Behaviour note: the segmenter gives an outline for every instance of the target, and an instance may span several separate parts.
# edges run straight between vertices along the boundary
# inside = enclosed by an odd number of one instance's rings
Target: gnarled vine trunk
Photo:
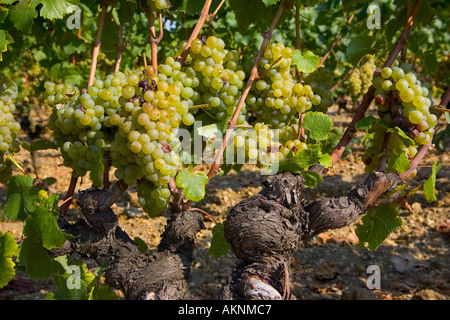
[[[239,203],[230,210],[225,225],[225,236],[235,254],[241,261],[229,278],[221,294],[221,299],[289,299],[289,265],[293,254],[304,240],[316,234],[332,228],[339,228],[350,224],[362,213],[377,202],[381,195],[391,190],[403,180],[393,173],[373,172],[364,183],[354,188],[348,195],[336,198],[322,198],[309,202],[302,199],[303,181],[302,176],[289,173],[282,173],[268,178],[261,192]],[[74,223],[69,223],[60,217],[59,225],[62,230],[74,236],[62,248],[53,250],[51,254],[60,255],[76,252],[83,256],[95,259],[100,263],[106,265],[105,276],[107,283],[123,291],[127,299],[186,299],[190,297],[188,282],[195,236],[204,227],[201,214],[193,210],[173,210],[164,232],[156,253],[142,253],[136,243],[118,225],[117,216],[110,207],[124,186],[113,189],[91,189],[80,192],[79,205],[84,218]]]

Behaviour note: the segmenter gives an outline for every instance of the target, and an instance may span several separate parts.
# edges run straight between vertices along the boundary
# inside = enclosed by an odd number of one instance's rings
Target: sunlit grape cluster
[[[111,83],[112,77],[109,77],[106,81],[96,80],[93,86],[80,91],[78,87],[68,84],[60,83],[56,84],[49,82],[45,82],[46,96],[47,102],[53,107],[53,111],[50,117],[49,127],[53,132],[54,137],[59,148],[60,148],[65,165],[73,169],[76,175],[83,176],[92,169],[95,157],[99,154],[102,155],[111,148],[110,140],[110,136],[105,128],[108,123],[110,115],[115,114],[116,110],[119,105],[120,89],[118,89],[119,83],[115,86]]]
[[[431,142],[434,132],[434,128],[438,121],[438,117],[429,110],[432,105],[431,91],[418,80],[417,75],[411,71],[411,65],[404,63],[402,67],[384,68],[381,71],[381,76],[374,79],[375,95],[375,101],[379,111],[379,116],[389,125],[395,125],[399,127],[412,139],[419,145],[422,144],[426,145]]]
[[[132,184],[138,179],[143,178],[152,183],[155,187],[166,186],[171,178],[175,176],[180,164],[180,159],[178,155],[180,143],[176,135],[178,127],[184,116],[188,114],[188,103],[180,99],[181,87],[176,83],[169,84],[165,75],[157,75],[154,69],[150,66],[142,71],[138,70],[130,72],[126,76],[127,85],[123,86],[121,104],[118,113],[112,120],[112,124],[118,127],[111,145],[111,157],[113,166],[116,167],[115,175],[118,179],[122,179],[128,184]]]
[[[17,87],[15,83],[7,80],[3,74],[0,74],[0,158],[6,155],[17,152],[20,144],[17,138],[17,136],[21,128],[20,123],[16,122],[14,117],[15,105],[13,101],[17,96]]]
[[[229,50],[225,48],[225,42],[221,39],[214,36],[201,36],[192,41],[190,52],[186,59],[187,67],[183,70],[188,76],[192,78],[193,96],[191,99],[196,105],[202,106],[203,110],[219,121],[231,118],[240,99],[244,85],[245,74],[240,65],[238,52],[234,50]],[[246,124],[246,118],[247,110],[245,104],[237,120],[238,125]],[[181,43],[179,55],[185,43]],[[198,109],[194,109],[193,113],[198,112]]]
[[[288,136],[292,139],[282,139],[280,136],[280,132],[284,137],[284,130],[273,130],[266,124],[257,122],[251,130],[244,130],[238,129],[233,139],[235,155],[235,160],[239,163],[248,162],[252,164],[256,164],[263,169],[269,172],[273,164],[282,161],[291,151],[294,155],[298,155],[302,150],[307,149],[306,143],[302,142],[294,136]]]
[[[13,81],[8,81],[6,77],[2,74],[0,74],[0,182],[5,184],[11,174],[11,162],[5,161],[4,157],[18,151],[19,149],[20,143],[17,136],[21,128],[20,123],[16,122],[14,118],[15,105],[13,101],[17,96],[18,90],[16,85]]]
[[[318,84],[323,73],[317,73],[309,75],[303,75],[305,80],[303,83],[292,76],[291,70],[293,49],[281,43],[270,42],[267,46],[259,62],[259,67],[266,72],[264,77],[256,80],[252,89],[246,100],[249,110],[258,115],[256,120],[262,122],[269,124],[274,128],[280,128],[288,124],[294,115],[304,113],[313,107],[321,105],[327,108],[331,104],[329,99],[332,96],[327,94],[326,100],[322,101],[322,96],[316,93],[320,90],[325,89]],[[314,78],[318,76],[317,82]],[[310,83],[306,82],[307,77]],[[312,88],[316,87],[316,91]]]
[[[361,95],[364,95],[372,84],[373,75],[376,69],[375,60],[373,55],[369,54],[363,57],[363,59],[360,63],[358,67],[354,69],[354,70],[349,77],[348,83],[349,91],[350,95],[354,98],[356,98]]]

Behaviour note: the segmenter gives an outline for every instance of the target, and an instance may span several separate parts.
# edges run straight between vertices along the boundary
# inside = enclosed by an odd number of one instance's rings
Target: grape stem
[[[61,217],[65,216],[66,213],[70,205],[72,198],[74,194],[75,188],[78,181],[78,176],[74,173],[76,172],[72,171],[71,178],[68,189],[64,201],[60,204],[59,209],[59,216]]]
[[[148,6],[147,17],[148,15],[149,25],[150,36],[151,48],[151,59],[152,65],[155,70],[156,73],[157,71],[157,47],[161,40],[163,36],[163,29],[162,16],[163,15],[159,14],[159,34],[157,38],[154,25],[154,17],[153,12],[150,6]]]
[[[330,89],[331,93],[332,92],[342,85],[353,72],[355,69],[355,67],[352,67],[342,79],[336,84],[331,88]]]
[[[93,50],[91,66],[90,73],[87,86],[92,86],[94,82],[98,55],[100,50],[102,34],[108,6],[107,1],[103,2],[102,9],[100,17],[95,41]]]
[[[212,1],[213,0],[206,0],[198,21],[185,46],[181,54],[176,60],[184,62],[190,50],[192,41],[197,38],[198,35],[202,27],[209,15],[209,11]]]
[[[265,76],[269,71],[277,66],[283,58],[281,55],[280,57],[271,64],[268,69],[265,70],[262,74],[258,76],[258,79],[261,79],[265,77]]]
[[[217,154],[215,160],[208,173],[208,179],[210,179],[219,172],[220,168],[220,163],[222,159],[224,151],[234,129],[239,115],[246,98],[254,81],[258,75],[258,68],[259,62],[275,28],[282,14],[285,10],[285,1],[283,0],[268,30],[265,32],[263,41],[255,61],[249,78],[244,89],[241,97],[237,105],[234,113],[231,120],[229,122],[222,145]]]
[[[125,44],[124,46],[123,36],[124,30],[124,26],[122,23],[119,27],[119,40],[117,50],[118,54],[117,55],[115,66],[115,71],[113,72],[118,72],[120,68],[120,65],[122,57],[123,52],[126,46]]]
[[[356,132],[355,126],[357,122],[364,118],[364,116],[368,108],[374,97],[375,88],[372,85],[364,96],[362,101],[351,122],[348,126],[343,136],[336,147],[331,154],[331,156],[334,165],[342,155],[346,147],[351,140],[351,137],[355,131]],[[400,36],[396,42],[384,64],[383,67],[391,67],[401,50],[404,42],[406,42],[408,38],[410,30],[422,4],[424,0],[417,0],[414,5],[408,18],[406,23]]]
[[[222,0],[220,4],[219,4],[214,12],[208,16],[207,21],[210,22],[214,19],[220,9],[225,2],[225,0]]]

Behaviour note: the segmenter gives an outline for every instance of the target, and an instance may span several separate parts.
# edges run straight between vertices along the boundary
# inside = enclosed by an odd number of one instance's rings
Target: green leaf
[[[308,171],[301,172],[304,179],[304,185],[309,188],[314,189],[317,185],[319,183],[323,181],[323,180],[322,176],[318,173],[317,172],[308,170]]]
[[[58,198],[57,194],[48,197],[42,196],[35,211],[30,214],[26,221],[27,225],[34,230],[36,236],[39,236],[43,247],[49,250],[55,247],[61,247],[64,245],[65,241],[73,237],[61,231],[57,225],[58,213],[58,208],[57,204]]]
[[[203,172],[198,173],[194,174],[186,170],[181,170],[176,177],[176,184],[178,188],[184,188],[184,194],[186,198],[195,202],[198,202],[205,197],[205,186],[208,181],[207,175]]]
[[[291,58],[293,62],[296,66],[299,71],[307,73],[311,73],[317,70],[318,66],[320,62],[320,57],[316,55],[310,51],[306,51],[302,53],[298,50],[294,50],[294,51]]]
[[[406,147],[410,147],[415,145],[415,141],[408,136],[403,130],[396,126],[392,129],[387,130],[389,131],[397,133],[393,135],[391,135],[391,139],[399,139],[405,146]],[[399,145],[399,143],[396,144]]]
[[[261,0],[248,0],[244,1],[240,0],[230,0],[229,3],[231,10],[234,12],[239,29],[241,32],[246,31],[251,24],[255,24],[261,22],[266,25],[269,26],[278,9],[278,6],[272,6],[266,7]]]
[[[370,251],[375,251],[379,246],[389,235],[389,234],[398,230],[402,227],[402,219],[398,215],[398,208],[393,208],[389,204],[371,209],[367,212],[361,220],[363,223],[356,228],[355,232],[359,239],[359,248],[366,248]]]
[[[216,259],[224,255],[230,250],[230,246],[228,242],[226,241],[224,233],[224,223],[217,223],[212,229],[212,234],[211,245],[207,253],[207,256],[213,255]]]
[[[38,16],[38,12],[36,10],[37,1],[33,0],[31,2],[27,1],[22,1],[11,7],[9,12],[8,17],[12,22],[14,26],[20,31],[24,32],[28,32],[31,28],[33,24],[34,19]]]
[[[103,154],[101,153],[97,153],[93,160],[92,167],[90,174],[90,178],[92,182],[94,187],[101,187],[103,182],[102,178],[104,173],[105,169],[103,162]]]
[[[266,6],[267,7],[268,7],[277,3],[279,0],[262,0],[262,1]]]
[[[366,131],[376,122],[380,120],[372,116],[368,116],[359,121],[355,124],[355,128],[359,130]]]
[[[395,172],[400,172],[404,173],[410,169],[410,162],[406,153],[407,152],[400,148],[397,148],[390,152],[388,159],[388,164],[390,169],[391,169]]]
[[[17,253],[18,249],[16,241],[11,233],[7,232],[4,234],[0,230],[0,288],[1,288],[8,284],[11,279],[15,276],[15,264],[12,259]]]
[[[53,149],[58,149],[57,145],[53,142],[46,140],[38,140],[30,144],[26,143],[27,142],[22,143],[22,147],[26,150],[31,152],[32,151],[44,150]]]
[[[31,225],[25,224],[24,231],[26,236],[20,246],[19,255],[17,261],[18,265],[25,267],[26,273],[30,278],[39,279],[43,279],[51,277],[61,269],[61,265],[51,257],[48,251],[43,246],[41,238]]]
[[[373,53],[373,45],[375,41],[374,37],[366,35],[359,35],[351,39],[347,47],[346,52],[348,60],[352,65],[356,66],[360,59],[367,54]]]
[[[40,14],[43,18],[52,20],[57,19],[62,19],[65,15],[74,12],[75,6],[71,3],[77,4],[79,1],[51,0],[42,0],[38,1],[34,1],[42,4],[42,8],[40,10]]]
[[[133,241],[136,243],[141,253],[146,254],[148,251],[148,247],[146,243],[139,237],[134,237]]]
[[[300,161],[299,156],[294,156],[293,152],[289,152],[288,156],[285,157],[279,164],[279,170],[282,172],[289,172],[297,174],[303,172],[304,168]]]
[[[28,176],[22,175],[16,175],[11,178],[9,182],[6,199],[6,205],[4,210],[7,216],[12,219],[18,220],[22,220],[26,218],[28,214],[36,209],[36,205],[38,198],[39,189],[35,186],[32,178]]]
[[[320,164],[324,166],[326,168],[330,168],[333,164],[333,162],[331,156],[328,154],[322,154],[321,158],[318,160]]]
[[[303,125],[304,128],[310,131],[309,137],[316,140],[320,141],[321,140],[325,140],[332,129],[333,123],[331,117],[327,115],[320,112],[307,112],[305,115]]]
[[[435,185],[437,172],[442,168],[443,164],[437,165],[437,161],[434,161],[432,169],[432,172],[430,176],[427,180],[424,185],[424,194],[425,198],[429,203],[433,202],[437,200],[435,193]]]

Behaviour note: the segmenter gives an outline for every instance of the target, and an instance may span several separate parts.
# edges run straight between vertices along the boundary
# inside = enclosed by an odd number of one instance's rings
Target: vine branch
[[[182,61],[184,62],[190,50],[192,41],[197,38],[199,33],[207,18],[208,18],[210,6],[211,6],[212,0],[206,0],[198,21],[185,46],[181,54],[177,59],[177,60]]]
[[[93,50],[91,66],[90,73],[88,81],[88,87],[93,85],[95,79],[95,75],[98,55],[100,50],[102,34],[108,6],[107,2],[103,2],[102,8],[97,31]]]
[[[347,128],[343,136],[336,147],[331,154],[332,161],[334,165],[339,158],[340,158],[349,142],[351,141],[353,133],[356,132],[355,126],[357,122],[363,119],[364,115],[368,108],[374,97],[375,88],[372,85],[364,96],[362,101],[351,122]],[[407,40],[412,26],[422,4],[424,0],[417,0],[414,5],[409,16],[401,34],[391,51],[383,66],[384,67],[391,67],[401,50],[403,45]]]
[[[208,179],[211,179],[220,169],[220,165],[226,145],[227,145],[233,131],[236,126],[236,123],[241,110],[246,98],[254,81],[258,76],[258,68],[259,62],[275,28],[282,14],[285,10],[285,1],[283,0],[268,30],[265,32],[263,41],[255,61],[249,78],[243,91],[243,93],[237,105],[234,113],[231,120],[229,122],[222,145],[217,154],[214,163],[211,167],[208,173]]]

